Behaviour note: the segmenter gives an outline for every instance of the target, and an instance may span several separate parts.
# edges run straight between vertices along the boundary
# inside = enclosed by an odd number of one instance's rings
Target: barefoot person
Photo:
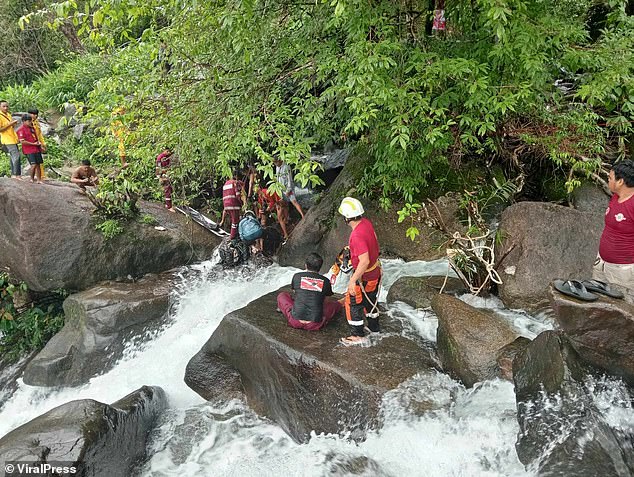
[[[365,342],[364,321],[366,318],[368,327],[371,332],[379,332],[378,295],[382,272],[379,260],[379,246],[377,237],[372,224],[368,219],[363,217],[364,210],[360,201],[354,198],[346,197],[342,201],[338,212],[344,216],[346,223],[351,227],[352,231],[349,238],[350,258],[354,271],[350,279],[345,299],[345,310],[350,330],[350,336],[341,340],[342,344],[349,346]]]
[[[46,142],[43,134],[41,128],[39,121],[39,109],[31,109],[27,112],[30,114],[32,121],[32,125],[35,130],[36,136],[40,144],[42,154],[46,154],[47,150]],[[43,181],[45,178],[44,168],[43,164],[39,164],[40,172],[40,176]]]
[[[605,226],[601,236],[598,255],[593,268],[593,279],[611,283],[634,290],[634,160],[622,160],[614,164],[609,174],[608,187],[613,194],[608,205],[605,215]]]
[[[95,169],[91,166],[91,162],[88,160],[82,160],[80,167],[76,169],[71,178],[71,182],[77,184],[80,188],[83,193],[87,192],[86,191],[86,187],[93,187],[98,185],[99,181]]]
[[[295,274],[292,279],[291,286],[294,292],[294,298],[289,292],[281,292],[277,298],[278,307],[287,320],[289,326],[293,328],[314,331],[321,329],[341,310],[342,306],[338,301],[325,298],[333,294],[330,282],[327,278],[319,273],[323,262],[322,256],[312,252],[306,259],[305,264],[306,270]]]
[[[17,123],[17,120],[13,120],[9,108],[8,102],[5,100],[0,100],[0,143],[6,150],[10,158],[11,178],[21,179],[21,160],[19,148],[18,149],[19,140],[14,127]]]
[[[30,114],[24,114],[22,117],[22,124],[16,132],[22,146],[22,153],[26,156],[30,166],[30,176],[33,183],[41,184],[41,166],[43,163],[42,150],[41,145],[37,137],[36,131],[32,123],[32,118]]]
[[[291,202],[303,220],[304,214],[302,208],[295,195],[295,185],[292,172],[289,166],[277,157],[274,161],[276,168],[276,176],[277,180],[282,186],[283,191],[282,200],[277,205],[277,210],[278,220],[284,236],[284,241],[288,240],[287,224],[289,220],[288,205]]]

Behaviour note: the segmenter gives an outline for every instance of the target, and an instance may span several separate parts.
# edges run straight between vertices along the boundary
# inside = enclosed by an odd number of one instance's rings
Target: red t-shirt
[[[599,254],[602,259],[607,262],[617,264],[630,264],[634,263],[634,196],[621,203],[618,202],[618,195],[613,194],[605,214],[605,226],[600,241]]]
[[[371,222],[367,218],[362,218],[360,222],[350,234],[349,244],[351,255],[351,260],[352,266],[356,269],[359,263],[359,256],[367,252],[369,255],[369,268],[373,267],[377,262],[379,255],[379,246],[375,231]],[[380,278],[381,272],[380,267],[376,267],[374,270],[365,273],[361,278],[366,281]]]
[[[225,182],[223,186],[223,205],[225,210],[240,210],[242,206],[242,201],[240,196],[243,186],[242,182],[237,180],[230,179]]]
[[[38,141],[34,126],[33,128],[25,124],[24,124],[16,131],[19,139],[34,143]],[[41,146],[36,146],[32,145],[22,144],[22,150],[23,154],[29,154],[41,152]]]
[[[282,199],[275,193],[269,193],[268,189],[264,188],[258,191],[257,199],[261,210],[265,210],[264,209],[265,202],[269,211],[275,210],[276,203]]]

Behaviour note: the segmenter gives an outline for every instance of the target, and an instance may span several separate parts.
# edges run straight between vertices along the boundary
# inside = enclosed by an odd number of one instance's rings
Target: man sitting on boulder
[[[86,187],[93,187],[98,185],[99,181],[95,169],[91,167],[91,162],[88,160],[82,160],[80,167],[76,169],[71,178],[71,182],[77,184],[80,188],[82,193],[86,193]]]
[[[608,187],[613,194],[608,205],[605,215],[605,226],[600,240],[599,251],[593,270],[593,279],[611,283],[634,290],[634,198],[634,160],[622,160],[615,164],[609,174]]]
[[[281,292],[277,298],[278,307],[287,319],[288,325],[294,328],[314,331],[323,328],[341,310],[342,306],[339,302],[325,299],[333,294],[330,281],[319,272],[323,263],[322,257],[315,253],[310,253],[306,259],[305,264],[306,270],[295,274],[292,279],[291,287],[294,291],[294,298],[287,292]]]

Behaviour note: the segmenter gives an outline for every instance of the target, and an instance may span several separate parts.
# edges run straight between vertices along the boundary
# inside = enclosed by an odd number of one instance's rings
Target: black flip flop
[[[591,280],[585,280],[581,282],[584,287],[589,291],[599,293],[613,298],[624,299],[624,295],[620,290],[612,289],[608,283],[598,280],[593,279]]]
[[[586,288],[580,281],[574,280],[553,280],[553,287],[559,292],[565,295],[569,296],[585,301],[591,302],[596,301],[599,297],[596,295],[588,292]]]

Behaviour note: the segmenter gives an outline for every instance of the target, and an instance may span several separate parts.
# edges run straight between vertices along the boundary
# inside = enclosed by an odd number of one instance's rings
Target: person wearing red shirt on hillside
[[[238,235],[238,227],[240,220],[240,216],[242,205],[241,195],[243,188],[243,183],[235,178],[227,180],[223,186],[223,210],[220,224],[223,224],[227,215],[230,217],[231,224],[230,235],[230,239],[235,239]]]
[[[599,251],[593,270],[593,279],[611,283],[630,289],[634,289],[634,160],[623,160],[615,164],[609,174],[608,187],[613,194],[605,214],[605,226],[600,240]]]
[[[347,292],[344,300],[346,316],[350,329],[350,335],[340,341],[346,346],[365,343],[364,319],[367,319],[367,326],[370,332],[380,332],[378,305],[378,295],[382,272],[380,263],[378,258],[380,251],[377,237],[372,224],[368,219],[363,217],[364,210],[360,200],[345,196],[339,208],[339,213],[344,216],[346,222],[352,229],[349,240],[351,263],[354,269],[353,275],[350,279]]]
[[[175,212],[172,201],[172,194],[173,190],[168,173],[171,166],[172,151],[168,148],[166,148],[156,157],[156,175],[159,180],[159,183],[163,186],[165,201],[165,206],[168,211]]]
[[[42,183],[41,176],[41,170],[40,165],[43,164],[42,150],[40,141],[38,140],[36,131],[32,123],[32,118],[30,114],[26,114],[22,116],[22,124],[16,132],[22,146],[22,152],[27,158],[30,165],[31,165],[30,172],[31,181],[36,183],[36,177],[38,185]]]

